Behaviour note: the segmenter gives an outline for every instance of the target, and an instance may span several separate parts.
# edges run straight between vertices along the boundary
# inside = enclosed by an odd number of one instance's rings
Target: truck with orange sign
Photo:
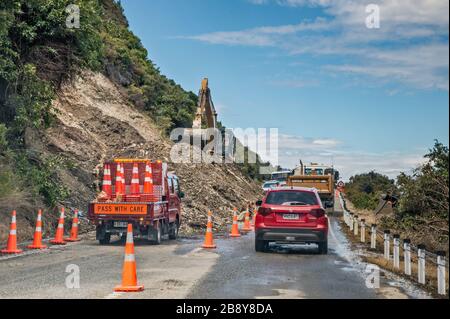
[[[135,237],[147,239],[154,244],[160,244],[163,237],[167,235],[169,239],[176,239],[181,222],[181,201],[184,195],[180,188],[179,178],[173,173],[168,171],[167,164],[160,161],[133,159],[117,159],[104,164],[102,177],[103,181],[102,192],[89,204],[88,213],[88,220],[96,226],[96,237],[100,244],[105,245],[110,243],[112,235],[122,235],[126,234],[128,224],[132,223]]]

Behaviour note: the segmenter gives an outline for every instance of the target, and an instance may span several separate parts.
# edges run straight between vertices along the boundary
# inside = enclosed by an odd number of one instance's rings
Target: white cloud
[[[351,150],[346,150],[346,145],[341,142],[334,139],[320,138],[309,138],[287,135],[280,135],[279,140],[279,163],[282,167],[293,168],[299,164],[300,159],[304,162],[317,162],[329,165],[333,164],[340,172],[343,179],[347,180],[352,176],[356,174],[365,173],[374,170],[393,178],[397,177],[401,172],[412,173],[412,170],[424,161],[423,156],[427,150],[416,150],[413,152],[388,152],[376,153]]]
[[[356,174],[366,173],[373,170],[379,173],[395,178],[402,172],[409,174],[420,164],[424,162],[423,154],[427,153],[427,149],[416,149],[410,152],[368,152],[356,150],[351,150],[341,141],[331,138],[324,137],[312,138],[284,134],[272,135],[268,136],[271,140],[267,145],[278,145],[277,152],[271,151],[270,156],[266,159],[257,147],[257,142],[262,143],[266,143],[267,136],[258,135],[255,139],[250,139],[254,142],[248,142],[240,132],[235,131],[236,137],[253,151],[259,153],[262,157],[262,161],[270,161],[272,165],[279,165],[285,168],[294,168],[299,165],[300,159],[305,163],[312,162],[321,163],[327,165],[333,165],[340,173],[342,179],[347,180]],[[276,158],[273,157],[277,154]]]
[[[449,18],[448,14],[449,2],[444,0],[375,0],[371,1],[380,6],[381,22],[381,29],[367,29],[365,23],[367,14],[365,10],[366,2],[351,0],[250,0],[250,2],[260,5],[271,3],[292,7],[311,6],[323,7],[324,16],[311,21],[302,21],[296,24],[257,27],[244,30],[216,32],[191,36],[187,38],[214,44],[266,47],[279,48],[289,55],[337,56],[351,62],[320,65],[318,71],[325,70],[340,74],[346,74],[384,82],[394,82],[404,84],[413,88],[448,90],[448,57],[449,51],[448,38]],[[302,85],[290,85],[296,87],[302,87]]]

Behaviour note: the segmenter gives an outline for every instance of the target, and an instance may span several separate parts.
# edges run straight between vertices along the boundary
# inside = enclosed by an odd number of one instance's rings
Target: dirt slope
[[[153,120],[133,107],[110,80],[100,73],[85,72],[80,76],[62,87],[54,104],[57,119],[55,124],[44,133],[29,131],[26,135],[26,147],[44,156],[59,154],[74,163],[73,168],[59,171],[58,175],[62,183],[70,188],[72,193],[66,205],[70,207],[76,207],[85,212],[88,202],[95,196],[92,171],[100,161],[118,157],[144,157],[168,161],[172,142],[161,135]],[[231,208],[236,205],[241,207],[245,201],[253,201],[261,196],[259,186],[244,176],[234,164],[223,165],[169,164],[169,169],[175,171],[180,176],[182,189],[186,194],[183,206],[185,219],[181,232],[188,233],[197,230],[203,230],[208,208],[216,214],[215,223],[217,228],[222,229],[231,221]]]

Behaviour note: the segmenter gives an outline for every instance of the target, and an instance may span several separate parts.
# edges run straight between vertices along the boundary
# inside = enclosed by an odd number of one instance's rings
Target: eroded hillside
[[[58,177],[72,192],[68,200],[70,206],[85,210],[88,202],[94,198],[95,194],[93,170],[98,163],[117,157],[140,157],[163,160],[170,163],[169,153],[173,143],[164,136],[151,118],[140,112],[123,96],[114,83],[102,74],[86,71],[72,81],[65,84],[59,92],[54,103],[56,123],[44,133],[28,133],[26,141],[27,147],[45,156],[60,155],[72,163],[72,168],[59,170]],[[175,171],[181,178],[182,188],[186,195],[183,207],[185,216],[183,231],[189,232],[198,227],[204,227],[206,213],[210,209],[217,215],[216,226],[222,228],[231,221],[231,210],[233,206],[241,206],[247,201],[257,199],[260,194],[258,184],[244,176],[234,164],[169,164],[169,168]]]

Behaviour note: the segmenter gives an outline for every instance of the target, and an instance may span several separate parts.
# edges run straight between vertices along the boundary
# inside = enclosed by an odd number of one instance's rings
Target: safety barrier
[[[54,245],[65,245],[68,241],[72,242],[79,241],[78,234],[78,227],[79,223],[78,210],[74,209],[73,214],[72,227],[69,238],[64,238],[64,229],[65,211],[64,207],[61,207],[60,214],[58,222],[58,226],[55,233],[55,238],[49,242]],[[15,255],[23,253],[23,250],[17,248],[17,235],[18,231],[16,221],[16,211],[12,212],[9,236],[6,249],[0,250],[0,255],[5,254]],[[42,210],[39,210],[37,215],[35,231],[33,243],[25,248],[32,250],[38,250],[47,249],[48,247],[42,243],[42,233],[43,229],[42,224]]]
[[[426,246],[422,244],[415,246],[411,245],[411,240],[407,238],[403,239],[403,245],[401,245],[400,235],[396,234],[391,234],[390,230],[381,231],[376,224],[372,224],[369,229],[370,241],[370,250],[377,250],[377,239],[382,239],[383,243],[383,256],[385,260],[392,263],[394,269],[400,271],[401,262],[401,250],[403,250],[403,273],[410,278],[412,275],[412,254],[416,254],[417,266],[417,282],[423,285],[427,285],[426,274],[426,267],[432,267],[436,267],[437,277],[437,291],[439,295],[447,295],[446,278],[448,263],[445,252],[441,251],[434,253],[426,250]],[[365,219],[359,219],[358,215],[351,213],[346,207],[345,200],[340,192],[339,196],[340,204],[343,210],[343,219],[349,230],[355,236],[359,236],[361,243],[366,244],[366,232],[368,228]]]

